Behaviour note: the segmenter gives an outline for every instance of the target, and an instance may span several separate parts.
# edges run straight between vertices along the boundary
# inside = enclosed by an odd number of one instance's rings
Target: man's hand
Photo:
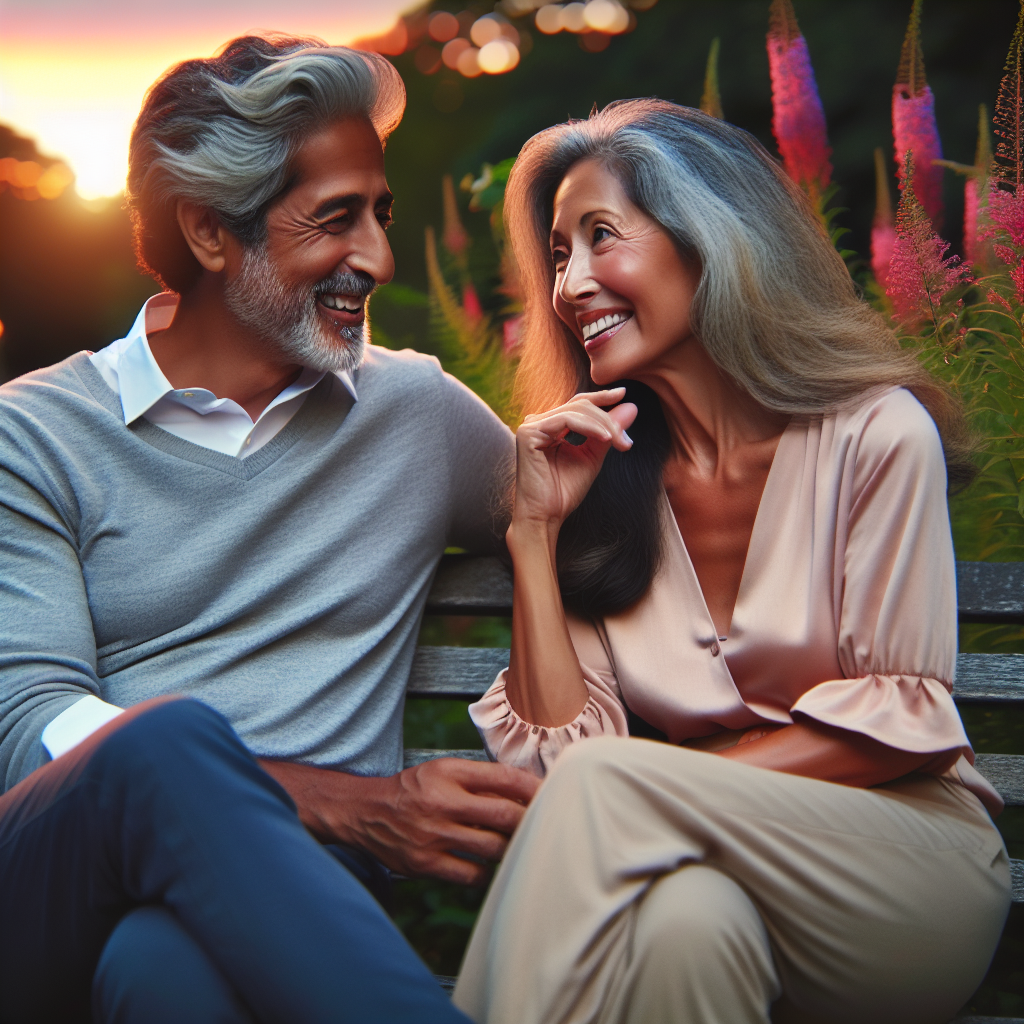
[[[469,854],[488,862],[499,861],[512,834],[541,780],[528,772],[504,765],[445,758],[423,763],[391,777],[365,777],[288,762],[260,760],[260,765],[286,789],[297,805],[302,822],[320,841],[342,843],[367,850],[393,871],[410,876],[428,876],[469,884],[483,884],[489,876],[489,867],[454,855]]]

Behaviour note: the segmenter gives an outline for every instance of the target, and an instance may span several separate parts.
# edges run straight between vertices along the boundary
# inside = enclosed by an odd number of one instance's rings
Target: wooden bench
[[[512,576],[498,559],[447,554],[441,563],[427,603],[427,615],[511,616]],[[508,649],[495,648],[419,646],[416,653],[407,693],[409,698],[477,700],[491,684],[499,670],[508,665]],[[959,618],[961,623],[1024,624],[1024,563],[961,563],[957,565]],[[959,705],[979,704],[1003,706],[1024,704],[1024,654],[959,654],[954,698]],[[977,753],[976,767],[992,782],[1009,807],[1024,806],[1024,756]],[[405,767],[440,757],[458,757],[476,760],[487,760],[482,750],[405,749]],[[1013,903],[1024,903],[1024,860],[1011,860]],[[1024,1024],[1024,1019],[965,1017],[957,1019],[957,1024],[983,1024],[999,1021],[1003,1024]],[[450,989],[455,979],[442,978],[442,983]]]

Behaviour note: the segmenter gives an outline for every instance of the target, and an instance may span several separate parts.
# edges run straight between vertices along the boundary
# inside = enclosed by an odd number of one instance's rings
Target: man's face
[[[384,231],[390,223],[393,198],[386,184],[382,147],[370,122],[362,118],[338,120],[305,140],[292,162],[290,187],[268,210],[266,242],[242,251],[238,267],[230,267],[224,300],[237,319],[264,341],[300,364],[323,370],[351,370],[361,361],[365,335],[366,307],[370,291],[392,278],[395,264]]]

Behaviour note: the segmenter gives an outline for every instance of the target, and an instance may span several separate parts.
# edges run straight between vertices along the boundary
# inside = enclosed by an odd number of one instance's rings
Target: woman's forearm
[[[890,781],[908,773],[926,767],[930,770],[943,769],[949,765],[940,762],[956,760],[957,752],[935,753],[914,753],[890,747],[864,735],[814,722],[803,722],[777,729],[758,739],[721,750],[718,755],[749,764],[783,772],[851,786],[868,787]]]
[[[506,695],[514,711],[524,721],[547,727],[561,726],[573,721],[585,707],[589,695],[566,624],[557,578],[555,555],[558,529],[540,524],[512,524],[506,538],[513,562],[515,583],[513,600],[512,637],[509,668],[506,677]]]

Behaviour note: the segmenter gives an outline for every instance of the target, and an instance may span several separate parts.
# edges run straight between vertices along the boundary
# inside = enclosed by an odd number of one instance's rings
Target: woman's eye
[[[569,259],[568,253],[562,249],[557,249],[552,251],[552,261],[556,271],[562,269]]]
[[[612,237],[612,234],[609,229],[599,226],[594,229],[593,238],[593,244],[595,245],[608,238]]]

